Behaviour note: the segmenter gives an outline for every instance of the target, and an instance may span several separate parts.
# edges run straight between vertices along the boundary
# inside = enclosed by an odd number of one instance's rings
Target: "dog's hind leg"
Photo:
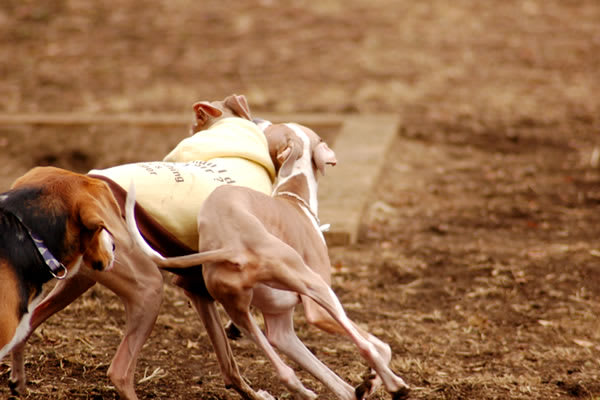
[[[266,392],[262,391],[256,392],[247,384],[241,376],[228,341],[217,310],[214,301],[206,299],[192,293],[185,291],[186,296],[188,297],[199,315],[204,325],[215,351],[221,372],[227,388],[232,388],[238,392],[242,398],[250,400],[270,400],[274,398]]]
[[[332,371],[325,365],[312,353],[311,353],[297,336],[293,327],[293,308],[288,312],[277,314],[267,314],[263,313],[266,329],[266,335],[270,342],[280,351],[298,364],[329,388],[339,399],[348,400],[352,400],[356,399],[353,388]]]
[[[265,262],[258,274],[264,283],[277,289],[292,290],[302,295],[308,296],[322,307],[341,325],[358,348],[360,354],[376,372],[382,380],[387,391],[393,394],[396,399],[404,398],[408,393],[409,389],[405,382],[391,371],[388,365],[388,361],[380,354],[376,346],[360,334],[355,325],[347,316],[338,298],[320,275],[307,266],[295,250],[272,235],[270,240],[263,240],[258,254],[262,255]]]
[[[32,312],[29,329],[26,335],[20,342],[16,344],[11,353],[12,366],[9,381],[9,385],[13,394],[24,394],[26,387],[26,374],[24,364],[24,352],[27,341],[36,328],[51,316],[57,312],[63,309],[70,304],[95,284],[94,280],[80,274],[76,274],[68,279],[59,281],[46,297],[43,300]]]

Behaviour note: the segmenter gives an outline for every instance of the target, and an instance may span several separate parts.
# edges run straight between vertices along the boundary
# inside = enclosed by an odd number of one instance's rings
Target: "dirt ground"
[[[600,3],[595,0],[413,1],[398,0],[204,1],[63,0],[43,1],[4,0],[0,5],[0,112],[187,113],[195,100],[220,99],[231,93],[246,94],[255,115],[265,112],[393,113],[403,121],[365,213],[363,237],[359,244],[329,249],[335,271],[332,285],[351,317],[393,347],[392,367],[413,387],[413,399],[600,399]],[[118,399],[106,373],[124,325],[123,307],[114,295],[102,287],[96,287],[44,324],[32,338],[27,357],[29,399]],[[134,161],[160,158],[187,133],[180,127],[0,125],[2,191],[17,176],[37,164],[52,164],[80,171]],[[179,290],[168,282],[161,315],[138,363],[136,388],[141,399],[229,399],[238,397],[225,388],[203,327]],[[300,311],[296,319],[298,334],[314,353],[350,383],[357,384],[367,368],[352,345],[307,326]],[[243,374],[256,389],[265,389],[282,399],[289,397],[263,356],[248,342],[232,343]],[[0,398],[11,398],[7,386],[10,361],[0,361]],[[319,383],[300,370],[301,379],[324,399],[333,398]],[[389,398],[381,389],[372,398]]]

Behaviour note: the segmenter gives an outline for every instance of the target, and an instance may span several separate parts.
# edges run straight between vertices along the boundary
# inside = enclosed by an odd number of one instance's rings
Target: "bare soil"
[[[414,1],[397,0],[249,1],[45,1],[4,0],[0,7],[0,112],[184,113],[194,101],[220,99],[231,93],[246,94],[255,115],[266,112],[393,113],[403,121],[364,215],[362,241],[354,245],[329,249],[335,270],[333,286],[350,316],[393,347],[392,367],[413,387],[413,399],[600,399],[600,4],[596,0]],[[30,392],[26,399],[118,399],[106,373],[124,324],[122,304],[108,290],[97,286],[41,327],[31,340],[27,360]],[[33,165],[52,164],[80,171],[134,161],[160,158],[187,133],[180,126],[0,126],[2,190]],[[237,396],[225,388],[203,327],[179,290],[168,282],[161,315],[139,361],[137,390],[141,399],[229,399]],[[308,327],[299,311],[296,320],[298,334],[314,353],[348,381],[356,385],[367,368],[351,344]],[[282,399],[288,397],[265,358],[249,342],[232,343],[241,371],[256,389],[265,389]],[[0,362],[0,398],[11,398],[7,386],[10,362]],[[333,398],[318,382],[299,370],[302,380],[324,399]],[[373,398],[389,398],[381,389]]]

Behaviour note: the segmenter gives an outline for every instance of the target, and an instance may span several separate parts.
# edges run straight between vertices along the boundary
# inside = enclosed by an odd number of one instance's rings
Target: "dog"
[[[13,340],[12,351],[12,365],[9,384],[14,394],[24,393],[26,389],[26,377],[24,363],[24,350],[28,339],[37,327],[48,318],[70,304],[94,285],[100,283],[116,294],[123,303],[126,314],[126,323],[123,337],[112,360],[107,373],[122,400],[138,400],[134,386],[134,373],[138,357],[142,347],[150,334],[158,315],[163,293],[163,275],[152,260],[134,246],[129,245],[131,240],[124,221],[124,207],[126,190],[105,176],[90,174],[87,176],[103,180],[109,187],[118,205],[112,212],[108,228],[113,235],[116,248],[114,266],[108,274],[89,268],[81,268],[77,271],[70,271],[68,279],[59,281],[48,295],[35,308],[31,306],[29,325],[25,325],[18,339]],[[198,102],[193,105],[196,120],[191,133],[206,130],[221,120],[232,117],[251,120],[251,113],[244,95],[230,95],[222,101]],[[139,224],[143,227],[144,236],[165,254],[178,255],[193,253],[194,249],[188,246],[165,228],[144,208],[138,205],[135,208],[135,215]],[[186,277],[188,271],[178,271],[184,278],[177,276],[172,282],[186,288],[194,280]],[[38,171],[42,183],[45,179],[53,180],[53,170],[43,169]],[[189,289],[197,296],[210,296],[198,283]],[[265,157],[269,157],[267,148]]]
[[[147,243],[139,232],[133,213],[135,201],[135,184],[130,187],[126,203],[126,219],[128,228],[136,244],[162,268],[173,270],[202,266],[202,276],[208,293],[222,305],[235,325],[261,348],[274,367],[281,381],[296,398],[313,399],[317,397],[312,391],[304,387],[291,368],[285,364],[271,346],[273,345],[317,378],[340,399],[364,399],[374,391],[376,381],[380,380],[394,399],[405,398],[409,392],[409,386],[388,367],[392,355],[389,346],[359,328],[346,315],[341,304],[322,275],[329,276],[331,268],[326,244],[317,215],[317,172],[324,173],[326,165],[336,165],[335,153],[312,130],[296,124],[269,125],[265,130],[271,156],[276,161],[277,181],[271,197],[247,188],[227,184],[218,188],[203,202],[197,220],[199,238],[198,253],[179,257],[164,257]],[[309,314],[317,310],[322,326],[333,332],[342,332],[353,341],[376,375],[368,377],[366,381],[354,389],[318,360],[297,337],[293,328],[293,309],[300,302],[309,307]],[[267,399],[272,397],[266,392],[255,392],[241,379],[213,302],[208,298],[187,293],[202,319],[214,347],[226,385],[233,387],[242,397],[250,399]],[[260,309],[264,317],[266,336],[261,331],[250,313],[250,305]],[[329,315],[323,318],[323,310]]]
[[[18,343],[26,336],[30,327],[32,312],[39,303],[44,294],[44,287],[53,279],[69,281],[71,277],[83,272],[82,264],[102,273],[112,268],[115,260],[115,243],[121,236],[111,228],[118,206],[107,185],[103,182],[83,175],[52,167],[39,167],[31,170],[14,183],[9,191],[0,194],[0,309],[0,361]]]

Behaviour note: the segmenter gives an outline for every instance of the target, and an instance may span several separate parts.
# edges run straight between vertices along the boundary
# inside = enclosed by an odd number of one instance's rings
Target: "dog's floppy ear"
[[[81,231],[79,236],[80,244],[83,251],[83,260],[85,264],[98,271],[108,270],[114,262],[115,240],[115,236],[123,238],[124,229],[119,227],[123,225],[118,207],[114,198],[110,193],[108,187],[103,187],[99,184],[100,190],[91,191],[88,196],[81,196],[78,205],[79,211],[79,215],[82,225],[87,229]],[[120,243],[126,243],[121,239]]]
[[[94,182],[89,181],[88,188],[79,198],[77,206],[80,220],[85,227],[91,231],[97,232],[104,228],[107,231],[120,243],[130,243],[130,239],[121,216],[121,211],[117,202],[109,188],[103,181]]]
[[[100,215],[96,206],[92,207],[89,203],[85,205],[87,206],[80,205],[79,213],[80,219],[82,223],[87,229],[91,231],[95,231],[101,229],[106,228],[106,223]]]
[[[233,95],[227,97],[224,101],[224,105],[232,110],[234,114],[240,117],[251,121],[252,119],[249,106],[246,99],[244,95],[237,95],[233,94]]]
[[[326,165],[336,165],[337,162],[334,151],[329,148],[325,142],[319,142],[315,147],[313,154],[313,159],[317,168],[323,176],[325,173],[325,169]]]
[[[212,118],[217,118],[223,116],[223,111],[206,101],[198,102],[193,104],[193,109],[195,113],[196,117],[196,123],[193,130],[197,131],[202,130],[204,125]]]
[[[97,248],[98,234],[99,236],[103,229],[113,235],[112,230],[109,226],[109,214],[115,212],[114,210],[110,211],[106,210],[107,205],[105,199],[95,197],[91,195],[84,200],[79,202],[78,206],[79,210],[79,217],[82,224],[89,232],[80,236],[86,249],[84,258],[88,258],[88,252],[93,253]]]

